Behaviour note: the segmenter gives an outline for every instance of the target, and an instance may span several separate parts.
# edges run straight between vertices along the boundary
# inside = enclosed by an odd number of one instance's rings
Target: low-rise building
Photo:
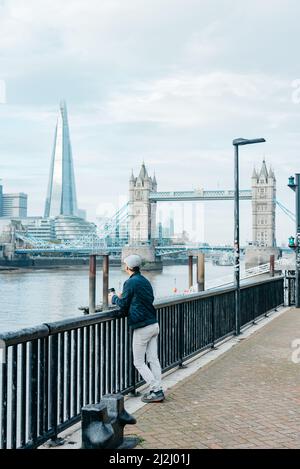
[[[15,218],[23,218],[27,217],[27,204],[28,198],[27,194],[22,192],[18,193],[4,193],[2,185],[0,182],[0,217]]]

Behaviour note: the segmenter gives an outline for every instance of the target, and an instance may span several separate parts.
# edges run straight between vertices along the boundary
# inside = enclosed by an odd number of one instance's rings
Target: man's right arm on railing
[[[130,306],[134,293],[133,289],[129,282],[128,281],[124,283],[123,291],[121,295],[113,295],[111,299],[112,304],[118,306],[121,310],[116,314],[122,316],[125,314],[127,317],[129,310]]]

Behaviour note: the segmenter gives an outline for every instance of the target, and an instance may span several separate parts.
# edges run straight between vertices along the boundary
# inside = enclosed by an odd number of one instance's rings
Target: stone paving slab
[[[300,310],[291,309],[270,322],[226,353],[205,366],[201,370],[177,384],[168,391],[165,402],[161,404],[155,403],[146,405],[135,413],[137,424],[127,429],[125,433],[137,435],[143,440],[138,448],[164,449],[175,448],[300,448],[300,365],[292,362],[292,341],[300,337]]]

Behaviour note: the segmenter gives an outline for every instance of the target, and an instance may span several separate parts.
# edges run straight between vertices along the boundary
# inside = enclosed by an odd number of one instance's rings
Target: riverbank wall
[[[39,257],[34,258],[23,259],[7,260],[0,259],[0,271],[13,270],[20,268],[21,269],[46,269],[69,268],[85,266],[89,265],[89,257],[79,258],[69,258],[59,257],[55,258]],[[186,258],[178,258],[180,259],[172,258],[163,258],[163,266],[180,265],[187,265],[188,259]],[[121,267],[121,259],[115,258],[110,258],[110,266]],[[102,260],[101,256],[97,258],[97,265],[101,267],[102,265]]]

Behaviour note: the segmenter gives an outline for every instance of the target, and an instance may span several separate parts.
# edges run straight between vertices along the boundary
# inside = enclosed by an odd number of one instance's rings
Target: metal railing
[[[59,433],[79,420],[82,406],[97,402],[103,394],[118,392],[125,394],[135,391],[143,382],[133,366],[132,359],[132,340],[126,317],[115,318],[113,311],[47,324],[15,332],[0,334],[0,346],[2,353],[2,361],[0,371],[1,448],[35,448],[50,438],[55,439]],[[155,304],[160,327],[159,344],[159,355],[163,371],[182,365],[188,359],[234,333],[234,288],[230,287],[220,290],[193,294],[160,301]],[[283,303],[283,278],[275,278],[241,287],[241,310],[240,325],[245,326]]]

